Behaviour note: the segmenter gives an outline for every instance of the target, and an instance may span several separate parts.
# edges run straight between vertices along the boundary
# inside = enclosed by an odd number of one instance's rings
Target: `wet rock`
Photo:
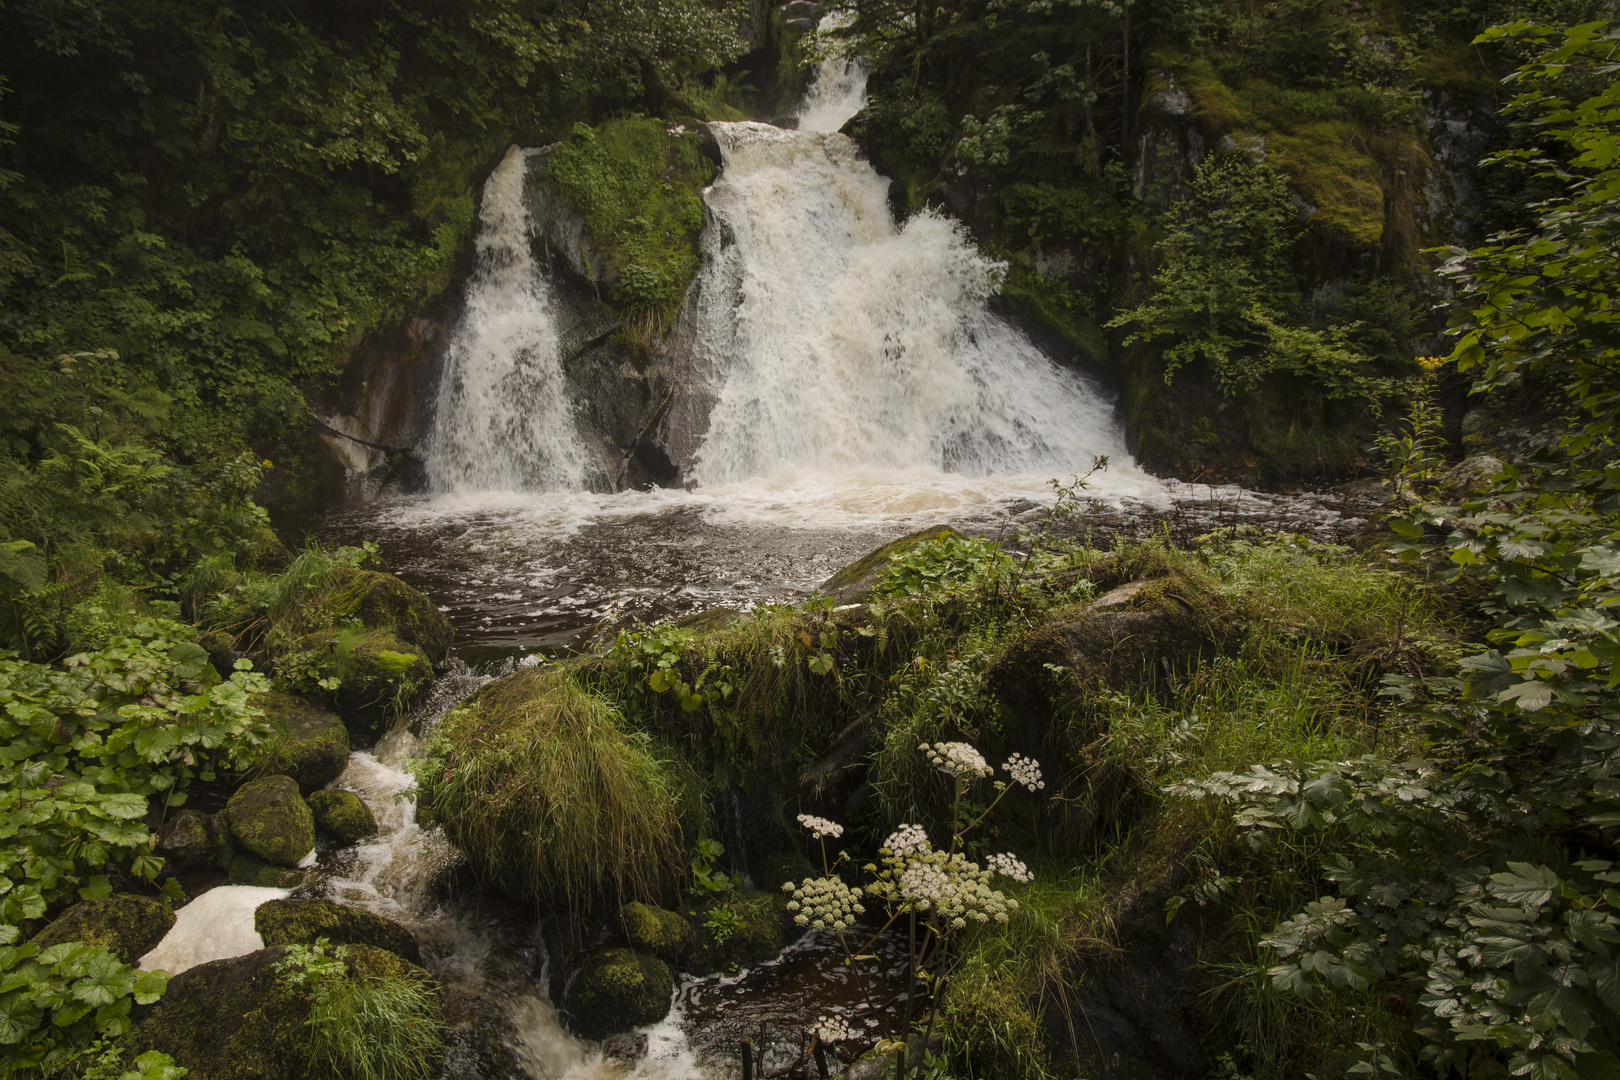
[[[620,908],[620,921],[626,939],[635,950],[653,955],[678,968],[682,960],[695,944],[696,936],[689,922],[677,913],[635,901]]]
[[[334,1074],[327,1064],[314,1059],[308,1024],[309,1008],[306,1001],[282,991],[274,966],[286,954],[285,948],[269,948],[238,957],[198,965],[170,979],[164,998],[117,1043],[128,1059],[150,1049],[170,1054],[179,1066],[190,1069],[188,1080],[298,1080]],[[400,977],[432,981],[426,973],[388,952],[362,945],[347,946],[348,979],[355,982]],[[437,1014],[422,1019],[437,1023]]]
[[[586,960],[565,997],[564,1004],[572,1028],[583,1037],[597,1039],[661,1021],[668,1013],[674,986],[674,977],[668,965],[657,957],[622,947],[599,952]]]
[[[424,651],[387,630],[371,631],[353,641],[341,641],[343,680],[337,692],[337,700],[347,722],[362,735],[371,736],[389,714],[407,711],[433,679],[432,664]]]
[[[605,1058],[632,1065],[646,1057],[648,1048],[648,1035],[644,1032],[629,1032],[610,1036],[602,1042],[602,1051]]]
[[[1126,687],[1156,682],[1216,649],[1219,632],[1204,591],[1180,572],[1169,570],[1160,574],[1119,584],[1087,603],[1014,640],[992,663],[988,676],[990,688],[1007,704],[1026,710],[1032,718],[1050,715],[1053,666],[1067,669],[1073,685],[1083,687]]]
[[[274,866],[244,852],[240,852],[232,857],[226,869],[228,884],[283,889],[295,889],[307,883],[308,875],[305,871]]]
[[[1448,502],[1458,500],[1469,494],[1489,487],[1496,476],[1506,467],[1500,458],[1486,454],[1476,454],[1466,458],[1449,469],[1439,478],[1440,497]]]
[[[260,767],[265,771],[291,777],[305,794],[315,791],[340,775],[347,766],[351,740],[341,718],[307,698],[290,694],[270,693],[254,697],[253,703],[263,709],[273,733]]]
[[[801,881],[805,878],[819,876],[817,869],[801,852],[776,853],[763,859],[754,870],[754,877],[760,891],[769,894],[776,894],[784,883]]]
[[[132,965],[158,944],[176,921],[175,913],[165,904],[132,895],[120,895],[104,899],[84,901],[69,908],[32,938],[32,943],[44,948],[69,941],[104,946],[122,962]]]
[[[336,587],[329,602],[332,611],[341,618],[359,618],[367,628],[391,630],[398,639],[419,649],[430,662],[437,663],[444,659],[454,635],[453,626],[426,595],[390,574],[354,569],[345,569],[339,573]]]
[[[961,534],[949,526],[938,526],[919,531],[885,544],[835,573],[820,585],[820,592],[842,603],[856,602],[868,595],[874,586],[880,573],[887,568],[893,557],[906,553],[925,541],[946,536],[961,538]]]
[[[295,944],[313,944],[322,936],[335,945],[352,944],[369,946],[390,952],[413,964],[421,965],[420,949],[414,934],[407,928],[377,914],[324,899],[284,899],[267,901],[254,910],[254,924],[266,947]]]
[[[357,795],[348,791],[333,789],[323,789],[310,794],[306,800],[312,812],[317,830],[323,832],[347,847],[377,833],[378,827],[372,811]]]
[[[680,970],[697,976],[744,967],[775,957],[796,935],[797,929],[788,917],[784,895],[740,889],[726,898],[692,912],[687,916],[696,940]],[[724,909],[728,914],[715,915],[718,909]]]
[[[182,870],[200,867],[226,869],[234,853],[234,843],[222,814],[206,815],[195,809],[184,809],[162,825],[154,851],[163,857],[171,870]]]
[[[240,788],[229,800],[225,813],[232,835],[240,845],[267,863],[286,868],[295,868],[315,847],[314,820],[311,811],[300,795],[297,784],[288,776],[276,775],[253,781]]]

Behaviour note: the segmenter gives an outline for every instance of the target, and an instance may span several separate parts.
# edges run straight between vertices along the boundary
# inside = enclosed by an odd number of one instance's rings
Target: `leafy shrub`
[[[0,771],[0,942],[16,942],[25,921],[41,918],[54,903],[111,895],[111,884],[101,871],[110,861],[133,878],[152,880],[163,862],[151,854],[146,818],[153,798],[168,808],[183,805],[191,779],[213,780],[219,766],[233,763],[268,733],[249,698],[269,687],[262,675],[242,670],[221,681],[185,627],[160,620],[135,626],[133,635],[94,653],[76,655],[57,667],[0,658],[0,737],[8,746]]]
[[[151,1004],[163,994],[168,978],[164,972],[141,972],[119,961],[106,947],[67,942],[42,950],[34,944],[0,946],[0,1072],[10,1075],[31,1070],[47,1077],[77,1061],[96,1040],[116,1038],[129,1030],[132,1004]],[[146,1058],[139,1075],[156,1072],[173,1061],[162,1055],[162,1062]]]

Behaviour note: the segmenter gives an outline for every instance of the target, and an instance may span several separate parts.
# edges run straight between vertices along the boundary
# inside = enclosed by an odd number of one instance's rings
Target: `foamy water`
[[[258,906],[270,900],[285,898],[290,894],[284,889],[243,886],[221,886],[203,893],[178,911],[175,924],[155,948],[140,958],[136,966],[142,970],[162,970],[174,975],[206,962],[242,956],[265,947],[254,926],[254,912]]]

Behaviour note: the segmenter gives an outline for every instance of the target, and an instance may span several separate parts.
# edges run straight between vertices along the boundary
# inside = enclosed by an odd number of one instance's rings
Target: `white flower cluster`
[[[850,1039],[853,1034],[846,1020],[841,1017],[833,1015],[824,1015],[817,1022],[813,1030],[815,1035],[824,1043],[835,1043]]]
[[[801,814],[796,818],[802,826],[809,830],[816,839],[841,837],[844,830],[842,826],[830,820],[806,814]]]
[[[990,887],[991,872],[959,854],[926,849],[906,856],[884,853],[880,866],[870,864],[865,868],[876,876],[868,894],[881,898],[891,909],[900,912],[928,912],[944,920],[951,928],[962,929],[970,922],[1007,922],[1008,912],[1018,907],[1017,901]]]
[[[1032,793],[1045,788],[1039,763],[1034,759],[1025,757],[1015,751],[1002,767],[1012,776],[1014,782],[1024,786]]]
[[[991,871],[1020,883],[1028,883],[1034,877],[1023,862],[1011,854],[997,854],[989,856],[986,860]]]
[[[943,870],[928,863],[918,863],[901,873],[899,881],[899,892],[919,910],[927,910],[934,906],[946,906],[952,891],[950,880]]]
[[[926,743],[920,744],[919,749],[927,754],[931,764],[945,774],[957,778],[974,778],[988,776],[992,770],[982,755],[969,744],[957,742],[931,744]]]
[[[929,852],[933,849],[924,829],[921,825],[903,823],[885,841],[880,848],[880,854],[901,858]]]
[[[865,913],[865,908],[858,902],[864,893],[860,888],[851,888],[838,877],[805,878],[797,885],[790,881],[781,886],[792,897],[786,905],[788,911],[793,912],[796,925],[817,930],[830,929],[841,931],[851,927],[855,916]]]

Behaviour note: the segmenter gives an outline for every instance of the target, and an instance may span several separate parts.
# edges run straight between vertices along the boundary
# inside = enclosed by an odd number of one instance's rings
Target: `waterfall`
[[[561,370],[555,300],[532,251],[533,224],[523,196],[530,151],[513,146],[485,184],[476,243],[477,266],[466,290],[465,310],[449,347],[438,396],[439,407],[426,461],[430,482],[436,492],[581,490],[586,484],[587,459],[574,417],[572,394]]]
[[[701,487],[806,471],[828,474],[925,469],[972,475],[1055,474],[1086,468],[1098,454],[1126,458],[1110,403],[1075,373],[1061,369],[1020,331],[987,309],[1005,267],[979,254],[958,223],[926,210],[897,227],[887,203],[888,182],[859,157],[854,143],[843,135],[743,123],[712,123],[726,165],[706,197],[711,213],[699,319],[699,346],[720,376],[719,396],[692,472]],[[853,84],[811,104],[817,115],[838,92],[858,93]]]
[[[868,69],[864,58],[840,56],[828,57],[819,64],[815,79],[798,113],[798,130],[814,132],[837,132],[864,106]],[[823,32],[834,29],[849,16],[843,12],[822,17],[819,28]]]

